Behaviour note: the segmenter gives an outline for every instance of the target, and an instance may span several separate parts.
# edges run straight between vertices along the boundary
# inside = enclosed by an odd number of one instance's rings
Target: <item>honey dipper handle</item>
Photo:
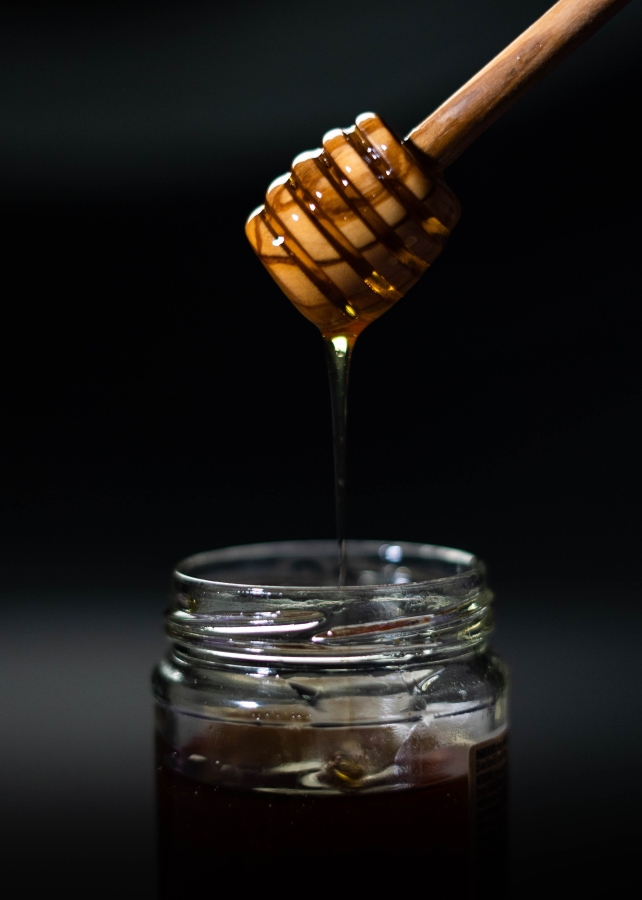
[[[556,4],[474,76],[410,133],[406,138],[444,169],[451,163],[491,124],[560,62],[627,4],[630,0],[560,0]]]

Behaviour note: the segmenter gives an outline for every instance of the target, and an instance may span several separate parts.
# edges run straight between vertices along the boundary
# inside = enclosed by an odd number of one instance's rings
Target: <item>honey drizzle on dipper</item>
[[[292,171],[275,180],[268,189],[265,204],[250,215],[246,228],[247,236],[264,265],[298,310],[317,326],[325,338],[343,336],[353,339],[370,323],[400,299],[438,255],[459,216],[459,204],[435,171],[428,173],[376,115],[369,113],[357,117],[356,125],[344,131],[336,129],[324,135],[323,148],[301,154],[293,162]]]

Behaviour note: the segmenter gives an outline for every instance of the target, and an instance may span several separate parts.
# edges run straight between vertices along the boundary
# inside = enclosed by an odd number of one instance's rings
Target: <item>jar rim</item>
[[[337,555],[337,541],[324,539],[269,542],[231,546],[190,555],[177,564],[173,573],[175,582],[186,587],[199,585],[207,591],[268,593],[285,589],[292,598],[299,593],[308,594],[312,589],[316,594],[329,595],[338,593],[349,596],[363,593],[364,589],[375,596],[399,588],[428,591],[432,588],[443,588],[451,582],[477,575],[484,577],[486,570],[485,563],[473,554],[459,549],[424,543],[399,541],[347,540],[348,556],[378,556],[382,561],[401,562],[409,557],[430,563],[437,562],[451,565],[456,571],[425,580],[412,580],[401,584],[387,583],[338,585],[334,584],[312,585],[222,581],[193,574],[199,570],[222,564],[238,562],[256,562],[276,556],[286,559],[323,556],[330,558]]]
[[[190,556],[176,567],[174,601],[166,617],[168,633],[173,642],[175,655],[212,664],[335,666],[405,664],[411,660],[453,658],[482,648],[493,624],[489,609],[493,595],[485,583],[485,565],[472,554],[452,548],[406,542],[348,541],[348,554],[356,584],[339,587],[333,579],[338,575],[338,556],[335,540],[278,542],[231,547]],[[259,583],[271,570],[290,579],[306,574],[307,585]],[[218,564],[221,574],[247,564],[247,582],[215,581]],[[436,573],[437,577],[412,582],[406,563],[414,568],[415,575]]]

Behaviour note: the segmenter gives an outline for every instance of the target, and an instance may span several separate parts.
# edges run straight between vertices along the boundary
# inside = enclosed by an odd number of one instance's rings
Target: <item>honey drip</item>
[[[338,546],[339,572],[338,585],[345,586],[347,578],[347,564],[346,547],[347,525],[347,397],[351,356],[355,338],[346,336],[338,336],[324,339],[325,344],[332,404],[335,488],[336,527]]]
[[[339,584],[346,584],[346,403],[350,356],[357,336],[371,323],[394,305],[438,256],[459,216],[459,205],[435,166],[415,157],[410,146],[399,141],[378,116],[368,112],[358,117],[354,126],[343,131],[336,129],[325,134],[322,148],[299,155],[293,162],[292,171],[276,179],[267,190],[265,204],[250,215],[245,232],[259,258],[296,308],[319,328],[325,341],[330,377],[333,413],[337,533],[339,544]]]

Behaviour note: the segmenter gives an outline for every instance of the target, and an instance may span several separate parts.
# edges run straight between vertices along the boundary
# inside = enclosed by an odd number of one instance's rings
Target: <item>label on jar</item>
[[[469,770],[470,808],[472,832],[472,850],[478,864],[491,866],[505,851],[507,831],[507,731],[505,730],[489,740],[473,746],[470,751]]]

